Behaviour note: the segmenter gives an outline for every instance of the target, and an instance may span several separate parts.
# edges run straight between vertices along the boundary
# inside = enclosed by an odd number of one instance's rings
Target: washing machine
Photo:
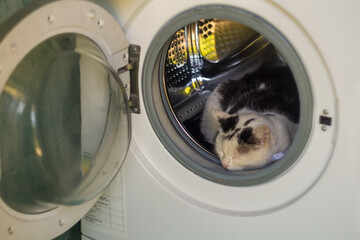
[[[36,1],[13,14],[0,28],[0,239],[51,239],[63,233],[82,218],[83,239],[336,239],[359,239],[359,149],[356,136],[360,114],[356,106],[360,91],[358,63],[360,32],[351,25],[360,20],[360,0],[339,1],[309,0],[303,1],[227,0],[171,1],[159,0],[115,1],[60,0],[56,1]],[[264,167],[241,170],[228,170],[223,167],[212,145],[205,141],[201,130],[201,118],[208,99],[218,84],[229,79],[240,81],[243,77],[255,75],[260,71],[275,72],[279,67],[288,73],[288,82],[296,87],[297,132],[289,147]]]

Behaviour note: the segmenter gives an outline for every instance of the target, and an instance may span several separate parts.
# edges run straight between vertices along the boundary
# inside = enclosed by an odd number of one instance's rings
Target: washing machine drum
[[[35,238],[31,224],[45,228],[47,221],[61,221],[53,226],[64,225],[66,218],[48,213],[53,211],[66,215],[72,216],[68,222],[78,221],[91,205],[90,203],[109,183],[118,171],[126,155],[130,139],[130,122],[127,95],[117,70],[127,64],[128,43],[122,31],[110,14],[95,4],[83,1],[57,1],[41,6],[35,6],[14,16],[2,27],[0,47],[0,197],[0,226],[6,226],[7,231],[0,233],[1,240],[12,235],[24,240],[28,231]],[[62,230],[48,230],[55,236]],[[62,206],[78,206],[81,211]],[[39,219],[25,216],[45,215]],[[26,230],[22,229],[22,225],[27,225]]]

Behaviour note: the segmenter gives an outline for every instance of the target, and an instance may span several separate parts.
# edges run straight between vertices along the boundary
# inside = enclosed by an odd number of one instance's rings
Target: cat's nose
[[[221,163],[224,168],[228,168],[229,167],[229,163],[228,163],[224,161],[221,162]]]

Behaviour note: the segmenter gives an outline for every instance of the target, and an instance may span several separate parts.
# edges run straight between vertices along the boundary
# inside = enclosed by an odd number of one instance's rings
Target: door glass
[[[60,205],[76,205],[96,196],[112,179],[119,169],[127,151],[130,139],[130,121],[127,101],[123,86],[118,76],[106,62],[106,57],[97,44],[82,35],[74,34],[62,34],[46,40],[33,49],[20,63],[12,73],[0,95],[0,162],[1,166],[0,191],[1,197],[9,206],[18,211],[26,213],[37,213],[46,211]]]

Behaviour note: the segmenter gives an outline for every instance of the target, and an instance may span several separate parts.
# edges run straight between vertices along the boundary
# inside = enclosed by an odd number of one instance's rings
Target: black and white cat
[[[223,167],[229,170],[238,170],[262,167],[270,162],[274,154],[285,151],[290,145],[296,133],[299,117],[299,99],[296,85],[290,70],[286,67],[278,67],[273,69],[269,69],[262,67],[254,73],[239,80],[231,80],[225,81],[218,85],[208,99],[201,120],[201,129],[206,141],[214,145],[214,149],[218,156]]]

